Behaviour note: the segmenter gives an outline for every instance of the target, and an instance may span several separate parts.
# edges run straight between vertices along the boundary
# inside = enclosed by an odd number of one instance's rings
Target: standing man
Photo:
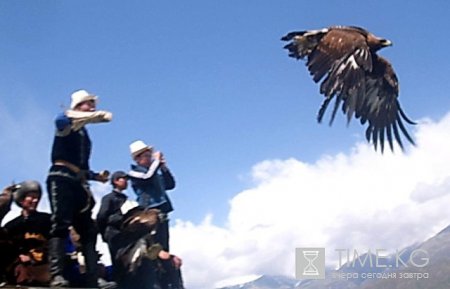
[[[113,269],[114,271],[116,251],[112,244],[112,239],[121,232],[122,218],[121,207],[127,200],[127,196],[122,192],[127,189],[128,183],[128,177],[126,173],[122,171],[115,171],[111,177],[111,183],[113,187],[112,192],[102,197],[101,204],[97,217],[97,224],[103,241],[107,243],[109,248]]]
[[[55,121],[56,129],[51,155],[52,164],[47,179],[47,188],[49,196],[52,214],[51,238],[49,244],[50,270],[52,278],[51,287],[68,287],[69,283],[63,276],[65,249],[65,242],[69,235],[69,227],[73,226],[81,237],[82,252],[85,258],[86,266],[86,287],[97,287],[97,264],[98,258],[96,250],[96,244],[97,230],[94,222],[91,217],[94,200],[88,185],[89,180],[106,182],[108,178],[108,173],[95,173],[89,169],[89,160],[91,149],[91,142],[85,125],[89,123],[108,122],[112,119],[112,113],[105,111],[96,111],[97,96],[84,90],[77,90],[71,96],[71,102],[70,109],[57,116]]]
[[[140,206],[160,210],[160,223],[157,234],[155,237],[157,243],[161,244],[165,251],[169,251],[169,219],[167,214],[174,210],[166,191],[175,188],[175,181],[170,171],[167,166],[165,159],[162,153],[158,151],[153,153],[153,147],[146,145],[143,141],[139,140],[130,144],[130,149],[131,155],[136,163],[131,165],[131,169],[128,174],[133,188],[137,196],[137,200]]]

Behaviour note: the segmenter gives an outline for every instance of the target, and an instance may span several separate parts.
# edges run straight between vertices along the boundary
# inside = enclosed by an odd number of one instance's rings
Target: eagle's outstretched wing
[[[386,137],[392,151],[393,149],[393,136],[403,150],[403,146],[400,134],[400,130],[410,143],[414,144],[413,140],[406,129],[403,120],[410,124],[416,124],[409,119],[403,111],[398,100],[398,81],[395,73],[390,63],[385,59],[376,55],[377,61],[374,62],[372,73],[366,74],[365,81],[365,106],[356,111],[356,118],[360,118],[361,124],[369,123],[366,132],[366,137],[367,141],[372,141],[376,149],[378,141],[383,152],[385,136]]]

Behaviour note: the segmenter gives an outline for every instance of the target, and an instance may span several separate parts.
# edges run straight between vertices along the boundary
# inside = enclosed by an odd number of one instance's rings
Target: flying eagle
[[[306,65],[315,82],[323,80],[320,85],[320,93],[326,97],[319,110],[317,118],[320,123],[328,106],[333,98],[335,98],[334,106],[330,120],[331,125],[341,102],[343,112],[347,117],[348,123],[354,115],[362,124],[369,123],[366,132],[366,138],[368,142],[372,141],[376,151],[379,142],[383,153],[385,136],[387,139],[391,150],[393,151],[393,136],[403,151],[403,146],[400,134],[400,130],[408,141],[414,145],[414,141],[408,133],[403,122],[414,124],[403,111],[398,100],[399,88],[397,77],[390,63],[384,58],[378,55],[376,51],[393,44],[388,40],[380,38],[360,27],[348,26],[337,26],[319,30],[299,31],[287,33],[281,40],[290,42],[283,47],[289,51],[289,56],[298,59],[307,59]]]

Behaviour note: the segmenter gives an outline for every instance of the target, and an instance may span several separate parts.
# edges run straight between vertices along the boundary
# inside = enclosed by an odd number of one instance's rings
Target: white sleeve
[[[72,120],[72,129],[76,131],[78,130],[86,124],[91,123],[107,122],[111,121],[112,117],[112,113],[105,111],[84,112],[80,111],[68,110],[66,112],[66,116]]]
[[[148,179],[152,177],[154,175],[158,168],[160,163],[160,160],[156,159],[158,160],[154,160],[149,168],[146,173],[139,172],[132,170],[129,171],[128,175],[134,178],[144,179]]]

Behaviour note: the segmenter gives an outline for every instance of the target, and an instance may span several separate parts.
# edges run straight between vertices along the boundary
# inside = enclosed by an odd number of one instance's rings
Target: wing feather
[[[392,135],[392,131],[391,127],[393,126],[387,126],[386,129],[386,134],[388,141],[389,146],[392,152],[393,151],[394,151]]]
[[[342,99],[342,95],[340,94],[336,97],[334,107],[332,112],[332,116],[330,118],[329,125],[331,126],[333,122],[336,115],[337,111]]]
[[[375,150],[377,150],[378,140],[378,129],[377,127],[373,127],[372,132],[372,137],[373,143]]]
[[[415,145],[415,143],[411,136],[410,136],[403,123],[402,119],[399,114],[397,117],[397,121],[400,128],[400,129],[404,135],[411,144]]]
[[[379,138],[381,150],[382,153],[384,150],[384,143],[385,131],[385,127],[383,126],[381,127],[380,127],[378,131],[379,133]]]
[[[402,150],[404,149],[398,129],[397,122],[395,122],[392,127],[393,127],[394,131],[395,138],[397,142]]]
[[[329,104],[332,99],[332,98],[327,97],[322,104],[320,108],[318,113],[317,120],[320,124],[321,123],[325,112]]]

